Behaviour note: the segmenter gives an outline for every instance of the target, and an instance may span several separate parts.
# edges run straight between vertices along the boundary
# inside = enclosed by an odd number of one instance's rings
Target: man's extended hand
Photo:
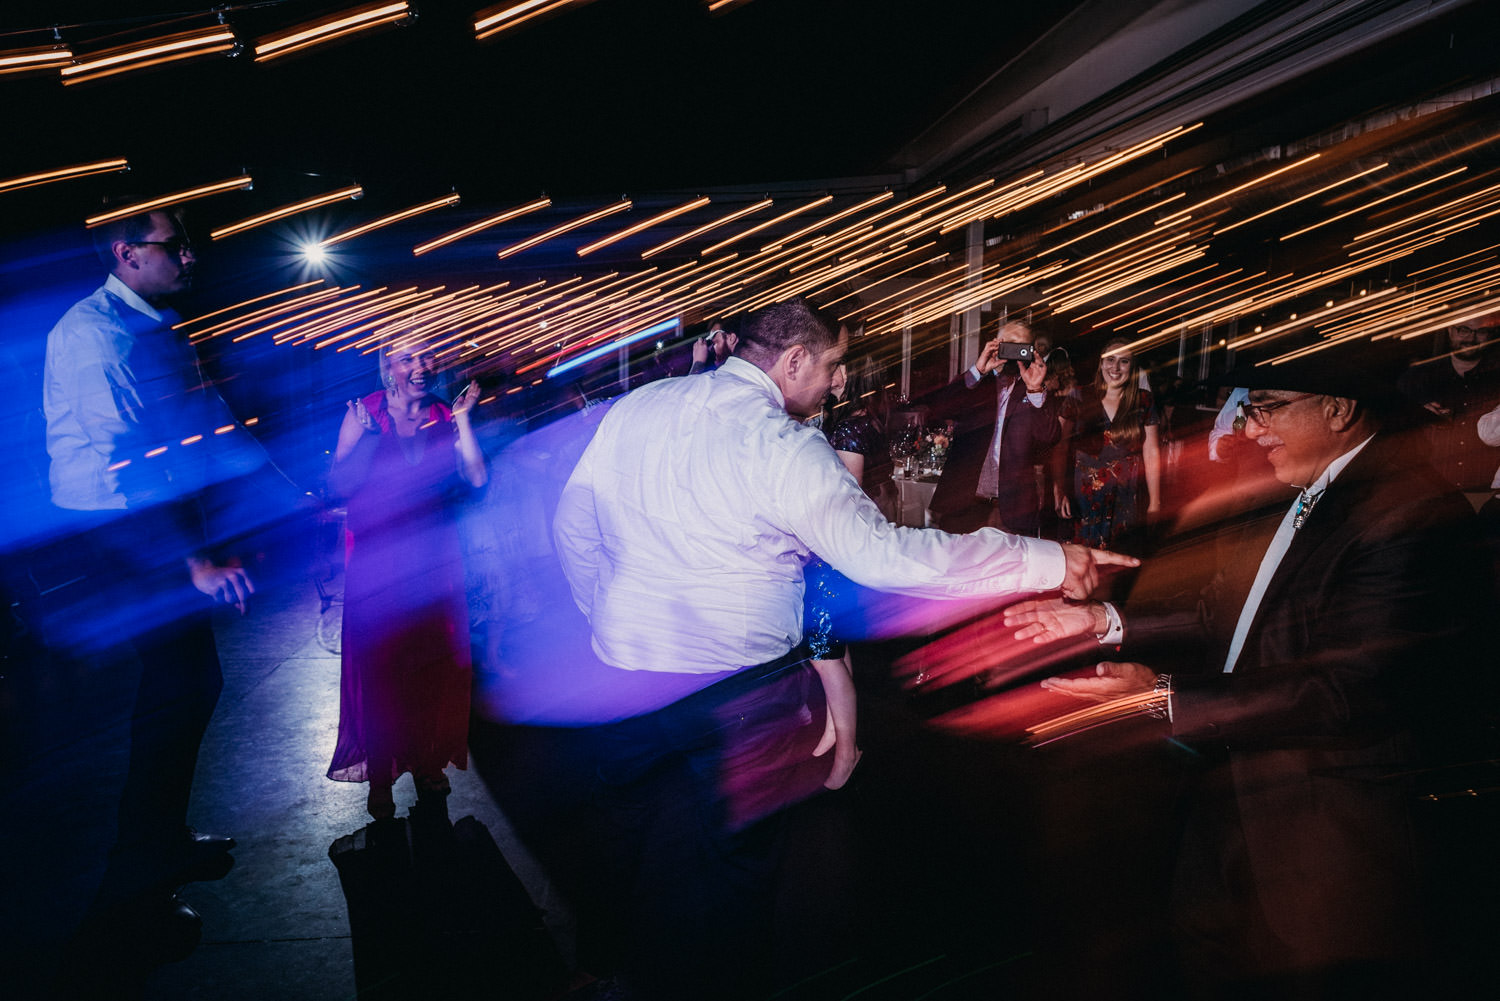
[[[1131,567],[1139,567],[1140,559],[1105,550],[1097,550],[1076,544],[1064,543],[1062,547],[1066,562],[1064,579],[1059,588],[1065,597],[1075,600],[1087,599],[1098,584],[1097,566],[1108,565]]]
[[[691,356],[693,364],[703,364],[707,362],[709,354],[709,344],[707,340],[701,337],[693,339],[691,351]]]
[[[1008,607],[1003,612],[1004,625],[1016,629],[1016,640],[1030,639],[1036,643],[1054,642],[1085,635],[1101,636],[1107,631],[1109,623],[1102,604],[1095,602],[1075,603],[1061,599],[1054,598],[1025,601]]]
[[[189,563],[191,581],[196,589],[217,601],[232,605],[243,615],[246,611],[249,596],[254,593],[254,587],[244,568],[232,566],[218,566],[204,559],[191,559]]]
[[[1095,702],[1104,702],[1126,696],[1143,694],[1154,689],[1158,675],[1145,665],[1132,662],[1101,662],[1096,667],[1096,676],[1092,678],[1049,678],[1041,681],[1041,687],[1049,691]]]

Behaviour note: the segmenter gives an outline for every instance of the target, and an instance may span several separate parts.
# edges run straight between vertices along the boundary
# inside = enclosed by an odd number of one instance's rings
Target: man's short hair
[[[815,355],[837,345],[840,327],[836,320],[818,310],[803,298],[798,297],[764,307],[747,317],[740,332],[738,353],[757,366],[772,365],[783,352],[800,343]]]
[[[93,245],[96,254],[107,270],[112,272],[116,266],[112,248],[117,242],[125,242],[129,243],[143,241],[148,237],[153,226],[152,212],[143,212],[110,222],[91,230]],[[170,212],[165,212],[170,216],[175,216]]]

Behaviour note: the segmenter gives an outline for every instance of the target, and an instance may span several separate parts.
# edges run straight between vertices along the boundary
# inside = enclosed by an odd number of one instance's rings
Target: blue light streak
[[[546,378],[552,378],[564,372],[621,348],[677,327],[681,317],[664,321],[643,330],[598,347],[554,367],[546,373]]]

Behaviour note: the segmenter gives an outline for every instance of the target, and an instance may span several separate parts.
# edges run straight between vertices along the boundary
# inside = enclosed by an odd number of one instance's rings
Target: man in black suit
[[[1033,332],[1025,322],[1013,320],[1003,323],[997,337],[984,345],[976,364],[955,381],[926,400],[931,421],[955,420],[955,434],[930,505],[944,531],[961,534],[988,526],[1023,535],[1037,536],[1040,525],[1040,502],[1035,469],[1045,452],[1061,438],[1060,401],[1045,389],[1046,363],[1038,355],[1029,362],[1002,362],[1000,344],[1032,344]],[[993,385],[985,377],[995,375]]]
[[[1189,795],[1172,905],[1189,993],[1209,997],[1417,996],[1427,945],[1412,815],[1412,774],[1430,761],[1432,722],[1451,723],[1439,696],[1477,691],[1465,683],[1475,625],[1494,610],[1487,567],[1477,559],[1472,509],[1424,463],[1411,462],[1381,409],[1391,384],[1317,354],[1298,362],[1254,369],[1234,377],[1249,392],[1246,436],[1265,450],[1279,480],[1300,490],[1278,521],[1247,531],[1245,542],[1204,593],[1153,607],[1027,602],[1007,610],[1006,621],[1037,642],[1093,635],[1134,655],[1188,654],[1189,668],[1164,675],[1140,663],[1099,663],[1090,677],[1049,679],[1042,684],[1054,691],[1096,701],[1131,699],[1168,722],[1173,738],[1194,748],[1206,764]]]

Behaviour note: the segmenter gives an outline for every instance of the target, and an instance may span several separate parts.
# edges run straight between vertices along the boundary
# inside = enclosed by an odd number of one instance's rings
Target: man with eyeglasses
[[[99,937],[114,938],[116,929],[163,929],[186,938],[197,935],[198,915],[174,893],[183,882],[228,870],[232,838],[195,832],[185,821],[198,750],[223,684],[210,619],[215,601],[244,610],[254,587],[243,568],[216,564],[208,554],[199,495],[210,475],[250,472],[266,458],[200,374],[196,355],[185,336],[171,329],[178,317],[165,302],[192,285],[196,256],[178,217],[159,211],[123,219],[93,231],[95,250],[109,272],[103,286],[65,312],[47,337],[43,390],[51,499],[70,534],[60,548],[69,555],[84,592],[66,635],[48,636],[49,644],[75,655],[128,664],[128,643],[141,667],[132,721],[129,767],[120,805],[117,840],[90,918]]]
[[[1449,484],[1471,495],[1471,501],[1479,505],[1494,494],[1491,485],[1497,466],[1496,452],[1481,440],[1477,427],[1479,418],[1500,403],[1500,354],[1489,347],[1500,327],[1500,310],[1469,318],[1446,328],[1440,349],[1435,356],[1412,365],[1402,374],[1398,384],[1404,396],[1431,414],[1425,433],[1434,466]]]
[[[1129,698],[1163,721],[1174,740],[1193,749],[1201,769],[1187,798],[1186,822],[1173,883],[1173,906],[1188,997],[1419,997],[1428,945],[1413,819],[1414,775],[1433,762],[1432,737],[1460,726],[1450,702],[1478,693],[1474,631],[1494,611],[1489,569],[1475,552],[1473,511],[1393,430],[1392,380],[1329,352],[1233,374],[1233,384],[1247,388],[1246,436],[1264,451],[1277,479],[1298,491],[1273,523],[1246,526],[1245,541],[1202,595],[1117,609],[1101,603],[1024,602],[1006,611],[1020,638],[1046,642],[1087,636],[1147,660],[1177,664],[1169,675],[1139,662],[1101,662],[1083,677],[1047,679],[1043,688],[1096,703]]]

